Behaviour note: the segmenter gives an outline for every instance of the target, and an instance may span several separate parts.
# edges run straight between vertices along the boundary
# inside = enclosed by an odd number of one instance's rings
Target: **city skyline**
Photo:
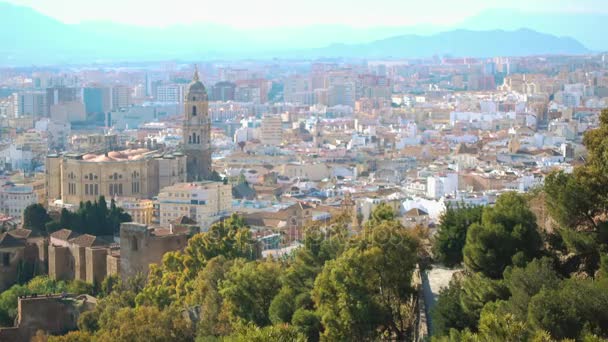
[[[357,341],[608,341],[608,39],[608,0],[305,0],[172,0],[0,0],[0,341],[38,342]]]

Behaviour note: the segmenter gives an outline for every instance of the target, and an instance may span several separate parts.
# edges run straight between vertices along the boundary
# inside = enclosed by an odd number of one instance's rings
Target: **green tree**
[[[383,334],[394,336],[399,340],[411,338],[413,317],[413,304],[414,292],[411,286],[412,275],[416,265],[419,242],[410,233],[389,215],[376,215],[377,225],[368,225],[362,236],[354,242],[353,246],[334,260],[327,262],[321,273],[316,279],[313,291],[313,297],[324,328],[323,337],[330,340],[357,339],[373,338]],[[385,213],[384,207],[381,212]]]
[[[210,260],[202,271],[197,276],[193,283],[192,290],[188,295],[186,302],[189,307],[200,307],[200,316],[204,318],[197,325],[197,337],[218,337],[223,335],[227,335],[231,332],[232,328],[226,313],[223,310],[223,299],[219,292],[219,286],[224,281],[233,261],[229,260],[222,256],[218,256]]]
[[[295,304],[295,291],[289,287],[282,287],[279,293],[275,296],[270,305],[269,310],[269,317],[272,323],[277,324],[290,322],[293,314],[296,309]]]
[[[208,261],[218,256],[222,256],[230,260],[241,258],[248,260],[256,260],[260,254],[257,242],[252,238],[251,233],[240,216],[234,215],[223,221],[213,224],[207,232],[196,234],[189,241],[183,252],[171,252],[164,255],[161,265],[151,265],[148,277],[148,283],[142,292],[138,296],[138,304],[143,305],[159,305],[163,307],[175,301],[182,302],[192,290],[193,283],[198,273],[204,269]]]
[[[435,336],[447,335],[451,329],[463,330],[467,328],[474,328],[477,324],[477,319],[467,314],[463,309],[461,303],[461,296],[463,292],[461,282],[453,280],[448,287],[440,291],[436,302],[433,306],[431,311],[432,333]]]
[[[214,169],[209,177],[209,180],[219,182],[223,180],[223,179],[219,173],[215,170]]]
[[[37,203],[29,206],[25,208],[23,215],[23,226],[24,228],[43,233],[46,232],[46,224],[52,220],[43,206]]]
[[[562,283],[559,288],[544,288],[531,299],[528,311],[528,323],[533,329],[544,330],[550,333],[552,337],[557,339],[572,338],[577,339],[586,334],[593,334],[608,339],[608,282],[587,280],[569,279]]]
[[[223,339],[223,341],[230,342],[265,342],[269,341],[284,342],[303,342],[307,341],[305,336],[297,331],[294,327],[287,325],[275,325],[263,327],[259,327],[252,324],[248,324],[239,327],[235,333]],[[197,341],[206,341],[203,339],[197,339]]]
[[[516,193],[510,192],[499,197],[494,207],[484,207],[481,224],[473,224],[468,231],[465,246],[463,251],[465,266],[472,271],[480,272],[489,277],[496,279],[500,278],[505,268],[514,262],[523,263],[537,256],[542,245],[541,238],[537,228],[535,215],[531,212],[524,197]]]
[[[517,320],[514,315],[509,314],[499,315],[484,311],[481,316],[479,326],[479,334],[483,341],[525,342],[530,341],[531,338],[529,329],[525,322]]]
[[[394,211],[387,203],[381,203],[373,210],[371,214],[367,223],[366,223],[368,227],[372,227],[384,221],[392,220],[396,217]]]
[[[48,336],[48,339],[44,340],[46,342],[89,342],[92,340],[93,336],[92,337],[89,333],[82,331],[73,331],[61,336]]]
[[[77,212],[71,212],[63,208],[58,221],[53,221],[46,224],[47,230],[52,231],[65,228],[83,234],[89,234],[99,236],[104,236],[112,235],[118,232],[121,223],[126,222],[131,222],[132,218],[121,208],[117,207],[113,199],[109,210],[105,199],[102,195],[97,201],[93,202],[89,201],[85,202],[81,202]]]
[[[115,318],[101,325],[99,330],[95,335],[96,339],[103,341],[130,342],[141,342],[190,341],[194,340],[194,332],[193,327],[190,321],[184,318],[182,314],[177,309],[169,308],[160,311],[157,307],[141,306],[136,308],[123,308],[118,311]]]
[[[224,304],[232,319],[236,321],[241,320],[248,323],[250,322],[260,326],[268,325],[271,323],[268,310],[273,299],[279,292],[281,285],[279,279],[281,268],[279,264],[271,261],[256,261],[250,262],[236,261],[229,270],[224,281],[220,285],[220,294],[224,299]]]
[[[555,270],[551,259],[546,257],[541,259],[536,259],[529,263],[523,268],[507,268],[504,276],[505,280],[505,284],[508,288],[511,296],[506,303],[507,310],[514,315],[515,318],[521,321],[526,321],[530,299],[544,288],[549,289],[557,288],[561,281],[560,277]]]
[[[308,342],[312,342],[319,341],[321,328],[321,323],[319,318],[315,312],[311,310],[300,308],[294,312],[291,322],[295,329],[306,337]]]
[[[462,279],[462,292],[460,296],[460,302],[464,313],[467,318],[472,318],[476,322],[479,320],[482,310],[486,304],[494,302],[498,300],[503,300],[509,298],[509,290],[505,285],[503,280],[497,280],[486,277],[480,273],[473,273]]]
[[[465,245],[467,231],[470,225],[474,223],[481,223],[481,219],[484,207],[478,206],[456,205],[458,206],[448,206],[442,215],[440,221],[434,240],[433,250],[435,259],[439,262],[449,267],[455,266],[459,264],[463,261],[463,249]]]
[[[583,168],[578,168],[575,173],[568,174],[561,171],[551,173],[546,177],[543,190],[547,193],[546,202],[549,213],[554,220],[563,227],[568,228],[575,228],[581,225],[586,225],[594,228],[598,228],[594,218],[604,209],[602,195],[597,190],[598,188],[596,184],[592,184],[588,179],[587,170]]]

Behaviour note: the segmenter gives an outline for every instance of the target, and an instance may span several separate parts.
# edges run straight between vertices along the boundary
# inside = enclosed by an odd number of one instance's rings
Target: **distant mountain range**
[[[343,44],[335,44],[322,49],[312,50],[313,55],[333,57],[349,57],[364,56],[368,58],[399,57],[413,57],[441,55],[480,57],[505,56],[521,56],[551,54],[584,54],[590,51],[579,42],[571,38],[561,37],[540,33],[527,29],[521,29],[516,31],[505,31],[501,30],[483,31],[457,30],[449,31],[428,36],[412,35],[397,36],[364,44],[347,45]]]
[[[508,12],[489,12],[469,19],[458,26],[466,29],[427,26],[405,27],[382,27],[366,29],[335,25],[323,25],[288,28],[259,28],[247,30],[212,24],[188,25],[179,25],[162,28],[141,27],[107,22],[92,22],[73,25],[65,24],[41,14],[29,8],[0,2],[0,65],[15,65],[106,62],[115,61],[146,61],[170,59],[195,60],[228,59],[345,57],[350,58],[389,58],[428,57],[434,55],[444,55],[478,57],[535,55],[546,54],[583,54],[591,51],[576,39],[567,37],[569,31],[578,32],[598,50],[598,46],[608,45],[603,40],[594,38],[601,36],[601,32],[608,32],[608,16],[592,16],[588,30],[575,25],[557,24],[531,16],[513,16]],[[495,30],[492,26],[492,21],[508,25],[509,31]],[[519,29],[524,26],[534,26],[548,30]],[[559,32],[557,35],[537,32]],[[579,23],[574,18],[567,23]],[[501,15],[509,16],[499,21]]]
[[[513,10],[487,10],[465,20],[457,25],[458,28],[474,30],[490,30],[500,28],[506,30],[514,30],[522,28],[527,28],[533,30],[558,36],[566,36],[571,37],[579,41],[591,50],[598,51],[608,51],[608,41],[605,36],[608,31],[608,14],[605,13],[606,8],[598,9],[598,13],[545,13],[525,12]],[[604,13],[599,13],[599,11],[604,11]]]

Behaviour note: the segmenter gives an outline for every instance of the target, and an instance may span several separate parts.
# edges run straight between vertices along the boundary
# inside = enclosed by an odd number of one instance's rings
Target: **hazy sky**
[[[163,26],[182,23],[212,23],[225,24],[237,27],[296,26],[311,24],[343,24],[362,27],[377,26],[402,26],[426,23],[435,24],[453,24],[487,9],[507,8],[528,11],[569,12],[573,11],[582,12],[607,11],[606,0],[161,0],[7,0],[8,2],[31,7],[47,15],[68,23],[96,20],[103,20],[147,26]]]

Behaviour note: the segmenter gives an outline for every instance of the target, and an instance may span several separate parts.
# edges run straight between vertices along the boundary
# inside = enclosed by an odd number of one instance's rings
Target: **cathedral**
[[[212,163],[211,159],[212,151],[210,137],[211,124],[208,112],[208,96],[205,88],[203,84],[199,79],[198,69],[196,67],[193,79],[188,87],[184,102],[183,144],[184,148],[184,152],[187,158],[187,181],[190,182],[204,180],[210,177],[212,170]]]

